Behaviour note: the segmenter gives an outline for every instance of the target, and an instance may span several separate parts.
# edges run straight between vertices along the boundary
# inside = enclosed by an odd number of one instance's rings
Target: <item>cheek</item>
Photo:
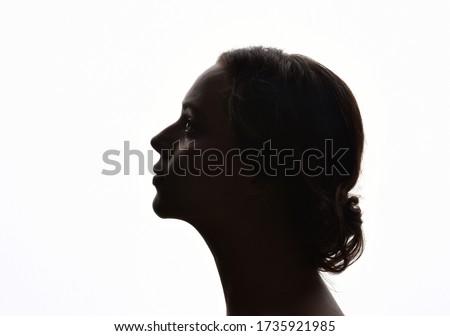
[[[233,178],[230,176],[225,176],[226,171],[224,163],[224,158],[220,159],[220,154],[213,158],[202,155],[202,150],[198,149],[188,149],[190,150],[181,151],[174,156],[171,162],[171,169],[173,172],[174,184],[183,200],[189,202],[196,202],[200,200],[207,203],[218,201],[222,197],[229,192],[228,190],[231,185]]]
[[[226,152],[216,147],[198,140],[186,138],[178,143],[175,147],[173,154],[169,162],[169,168],[178,176],[187,176],[187,175],[195,177],[208,176],[217,176],[223,173],[226,154]]]
[[[169,171],[174,175],[179,177],[200,176],[202,171],[201,166],[201,156],[197,155],[200,151],[199,151],[192,147],[183,146],[175,150],[174,155],[170,158],[169,163]]]

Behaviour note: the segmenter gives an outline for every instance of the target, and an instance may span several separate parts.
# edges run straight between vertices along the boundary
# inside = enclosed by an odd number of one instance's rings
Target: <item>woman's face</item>
[[[178,218],[189,222],[213,218],[226,213],[242,193],[243,179],[234,173],[239,163],[233,160],[233,170],[231,170],[230,160],[233,146],[231,128],[228,116],[227,101],[230,91],[229,85],[224,68],[219,64],[215,64],[200,75],[186,95],[182,103],[182,109],[180,118],[152,139],[151,145],[162,156],[153,169],[161,176],[154,176],[154,182],[157,192],[153,204],[153,208],[156,214],[163,218]],[[228,152],[227,166],[225,166],[225,157]]]

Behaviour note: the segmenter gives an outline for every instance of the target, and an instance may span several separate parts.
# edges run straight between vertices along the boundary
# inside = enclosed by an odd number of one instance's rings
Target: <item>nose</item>
[[[161,154],[162,149],[170,149],[171,146],[174,140],[171,137],[171,130],[174,125],[170,125],[163,130],[158,134],[151,139],[150,143],[153,148],[160,154]]]
[[[160,153],[162,148],[161,149],[160,140],[160,134],[162,133],[159,133],[159,134],[155,136],[151,139],[150,143],[154,150],[155,150],[159,153]]]
[[[151,139],[150,143],[152,147],[156,150],[161,157],[157,164],[153,168],[156,174],[163,172],[168,169],[165,169],[171,155],[171,146],[175,139],[173,138],[176,136],[175,131],[175,123],[166,128],[158,134]]]

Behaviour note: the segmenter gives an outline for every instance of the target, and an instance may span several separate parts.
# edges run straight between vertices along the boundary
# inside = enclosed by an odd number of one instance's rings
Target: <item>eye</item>
[[[190,117],[187,117],[185,123],[185,127],[184,129],[185,133],[192,134],[194,131],[194,126],[193,122]]]

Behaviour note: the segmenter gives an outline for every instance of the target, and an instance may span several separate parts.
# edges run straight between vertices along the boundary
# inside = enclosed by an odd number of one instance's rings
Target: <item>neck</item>
[[[288,219],[279,212],[273,211],[273,206],[268,208],[259,204],[255,204],[256,209],[252,209],[252,205],[246,203],[244,208],[234,212],[239,218],[233,218],[232,214],[222,216],[214,225],[201,225],[202,229],[198,229],[208,245],[214,257],[219,272],[227,307],[227,315],[341,315],[342,313],[326,287],[317,271],[308,266],[301,252],[301,246],[298,237],[292,229]],[[262,213],[260,209],[271,209],[266,213]],[[278,212],[278,216],[273,215]]]

